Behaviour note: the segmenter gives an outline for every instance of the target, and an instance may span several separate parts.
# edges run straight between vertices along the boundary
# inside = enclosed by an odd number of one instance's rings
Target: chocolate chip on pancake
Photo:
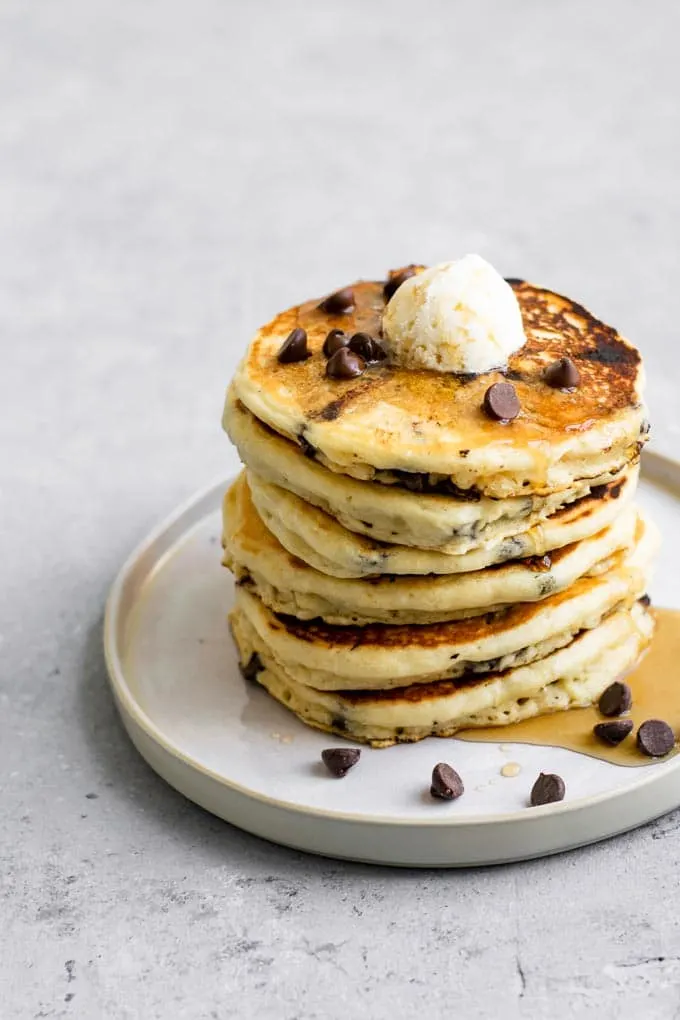
[[[321,759],[333,776],[340,778],[344,777],[351,768],[359,761],[361,753],[360,749],[354,748],[330,748],[321,751]]]
[[[364,332],[359,332],[353,335],[348,345],[350,350],[358,354],[364,359],[367,364],[376,363],[387,359],[387,352],[380,342],[369,334]]]
[[[399,287],[409,278],[416,275],[417,267],[413,264],[394,270],[390,270],[388,274],[388,279],[385,283],[383,289],[384,295],[387,300],[391,298]]]
[[[464,792],[464,785],[460,776],[452,767],[445,763],[439,763],[433,768],[430,792],[433,797],[441,799],[453,800],[459,798]]]
[[[355,300],[353,287],[349,286],[341,289],[329,295],[319,304],[319,308],[323,311],[330,314],[342,314],[351,311],[354,307]]]
[[[526,558],[524,561],[527,567],[531,570],[537,572],[546,572],[552,568],[552,557],[548,554],[541,556],[535,556]]]
[[[296,327],[290,333],[278,352],[277,359],[281,364],[293,363],[306,360],[310,355],[307,344],[307,333],[302,327]]]
[[[329,359],[326,366],[326,375],[332,378],[341,379],[348,379],[357,377],[363,374],[366,366],[365,362],[363,358],[346,347],[340,347]]]
[[[316,457],[317,450],[306,438],[302,433],[298,437],[298,443],[305,457],[312,459]]]
[[[250,682],[254,681],[259,673],[264,669],[264,667],[258,654],[257,653],[253,653],[248,660],[247,663],[241,663],[239,667],[241,673],[244,679]]]
[[[632,703],[632,692],[630,687],[625,682],[617,681],[607,687],[600,697],[598,704],[599,712],[607,717],[618,716],[630,710]]]
[[[540,773],[531,791],[530,800],[531,806],[540,806],[564,800],[565,792],[566,792],[565,784],[562,778],[555,774],[550,774]]]
[[[580,385],[581,377],[577,367],[571,359],[567,357],[563,357],[550,364],[544,374],[544,380],[550,386],[557,389],[574,390]]]
[[[510,383],[495,383],[488,388],[484,396],[483,409],[489,417],[499,421],[510,421],[516,418],[520,412],[520,403],[514,386]]]
[[[594,735],[600,740],[610,746],[617,746],[632,732],[634,724],[632,719],[620,719],[614,721],[601,723],[597,724],[593,730]]]
[[[322,350],[325,357],[329,358],[338,350],[342,347],[348,346],[350,338],[346,335],[344,331],[335,327],[329,331],[324,342]]]
[[[665,721],[652,719],[643,722],[637,732],[637,745],[640,751],[649,757],[663,757],[671,751],[675,744],[675,738],[673,730]]]

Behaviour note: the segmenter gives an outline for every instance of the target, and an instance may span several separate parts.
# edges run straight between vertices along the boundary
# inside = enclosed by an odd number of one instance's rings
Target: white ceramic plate
[[[545,855],[595,841],[635,827],[680,805],[680,758],[638,769],[620,767],[563,749],[511,744],[500,730],[498,744],[433,739],[384,750],[363,749],[360,764],[342,780],[333,779],[319,763],[321,749],[343,741],[307,728],[255,685],[242,681],[226,620],[234,592],[230,574],[220,566],[220,506],[226,480],[194,498],[143,542],[123,567],[109,595],[105,626],[105,649],[112,687],[126,728],[139,752],[164,779],[194,802],[235,825],[270,840],[320,854],[393,865],[454,866],[497,863]],[[646,453],[639,500],[650,510],[667,540],[652,595],[657,605],[680,606],[679,576],[680,464]],[[466,795],[456,803],[434,801],[427,792],[432,768],[440,760],[450,761],[465,778]],[[539,771],[554,771],[566,778],[569,798],[559,804],[527,809],[528,792]],[[500,768],[510,760],[522,766],[517,778],[502,778]]]

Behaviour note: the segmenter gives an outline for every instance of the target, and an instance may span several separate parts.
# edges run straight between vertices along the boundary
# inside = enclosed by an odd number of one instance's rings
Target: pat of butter
[[[393,363],[406,367],[461,374],[478,374],[507,367],[509,357],[526,343],[520,309],[512,288],[492,266],[478,255],[469,254],[458,260],[440,264],[409,278],[398,288],[386,307],[383,318],[383,334],[387,341]]]

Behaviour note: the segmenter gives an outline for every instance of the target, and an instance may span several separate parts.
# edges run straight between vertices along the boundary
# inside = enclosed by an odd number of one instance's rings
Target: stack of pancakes
[[[335,303],[312,301],[282,313],[256,335],[227,394],[224,424],[246,467],[224,497],[224,559],[238,580],[231,624],[245,674],[311,726],[377,746],[452,734],[461,728],[507,724],[539,714],[591,704],[612,681],[632,668],[651,639],[653,624],[644,596],[658,535],[634,505],[640,452],[647,435],[640,353],[614,331],[568,299],[513,279],[528,340],[511,359],[507,370],[473,377],[403,369],[381,359],[350,379],[329,376],[323,346],[330,329],[379,337],[386,300],[384,283],[361,282],[345,290],[344,311],[327,311]],[[513,422],[495,420],[483,407],[491,384],[511,381],[522,409]],[[546,369],[565,356],[577,366],[580,384],[571,390],[548,385]],[[279,351],[293,329],[306,330],[306,350],[297,361],[279,361]]]

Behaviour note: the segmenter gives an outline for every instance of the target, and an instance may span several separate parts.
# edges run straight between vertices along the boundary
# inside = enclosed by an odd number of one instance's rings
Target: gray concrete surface
[[[345,1018],[680,1017],[679,813],[610,843],[546,861],[485,871],[410,873],[336,863],[269,846],[211,818],[164,786],[137,757],[123,734],[107,690],[100,644],[102,609],[109,581],[133,543],[180,499],[236,463],[219,427],[222,390],[252,329],[281,306],[413,259],[433,261],[478,249],[508,274],[523,275],[574,295],[636,339],[647,354],[656,437],[670,449],[677,444],[680,196],[678,6],[670,2],[381,2],[233,3],[216,0],[5,0],[0,7],[0,328],[1,489],[0,1014],[3,1018],[339,1020]]]

